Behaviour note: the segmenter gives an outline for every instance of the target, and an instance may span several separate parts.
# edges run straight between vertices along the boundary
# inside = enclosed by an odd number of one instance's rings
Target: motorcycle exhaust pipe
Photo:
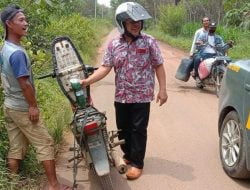
[[[123,139],[124,140],[120,140],[115,142],[111,142],[110,144],[111,148],[113,148],[120,145],[125,144],[125,140]]]
[[[111,150],[111,156],[113,160],[115,166],[119,173],[122,174],[126,173],[127,169],[127,166],[122,158],[121,158],[116,150]]]

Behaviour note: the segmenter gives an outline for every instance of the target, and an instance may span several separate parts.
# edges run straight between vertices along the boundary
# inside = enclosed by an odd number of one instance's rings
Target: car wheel
[[[224,170],[230,177],[237,178],[250,178],[250,172],[247,170],[246,165],[246,140],[243,127],[236,112],[234,111],[230,111],[226,116],[223,121],[221,128],[220,135],[220,156],[222,164]]]

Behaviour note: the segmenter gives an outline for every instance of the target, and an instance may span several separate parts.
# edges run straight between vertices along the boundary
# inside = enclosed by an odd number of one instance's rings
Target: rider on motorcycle
[[[197,84],[199,84],[201,82],[198,74],[198,69],[201,61],[207,59],[207,58],[211,58],[219,54],[221,55],[225,55],[227,49],[232,46],[232,41],[229,41],[226,45],[224,42],[221,36],[215,34],[216,28],[216,24],[215,22],[211,22],[209,26],[209,30],[208,34],[205,34],[205,33],[199,36],[198,40],[196,42],[198,51],[198,55],[195,57],[194,61],[195,75]]]
[[[208,32],[208,30],[210,22],[210,18],[208,17],[204,17],[202,20],[202,28],[201,28],[197,30],[196,30],[193,40],[192,45],[190,51],[190,57],[192,58],[194,56],[197,49],[196,47],[196,45],[197,47],[196,42],[201,34],[205,33],[206,35]]]

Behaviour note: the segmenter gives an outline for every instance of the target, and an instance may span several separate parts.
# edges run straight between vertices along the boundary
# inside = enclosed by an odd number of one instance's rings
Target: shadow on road
[[[250,189],[250,183],[249,179],[245,179],[241,180],[237,179],[231,179],[234,180],[235,183],[239,184],[239,185],[247,188]]]
[[[113,188],[116,190],[116,189],[123,190],[131,190],[127,182],[127,179],[118,173],[115,168],[111,168],[111,179],[113,184]],[[81,190],[86,189],[86,185],[90,185],[89,186],[88,190],[102,190],[101,184],[99,180],[98,176],[96,176],[93,172],[89,171],[88,172],[88,176],[87,180],[81,181],[84,182],[84,186],[83,184],[79,184],[77,190]]]
[[[116,169],[114,168],[112,168],[111,177],[114,185],[114,189],[117,190],[131,190],[131,189],[128,184],[127,178],[126,177],[124,173],[124,175],[120,175]]]
[[[198,88],[194,86],[189,86],[179,85],[178,88],[179,88],[187,90],[197,90]]]
[[[167,175],[173,177],[182,181],[191,181],[195,179],[194,175],[193,174],[192,175],[193,169],[191,166],[176,162],[171,161],[156,157],[149,157],[145,159],[145,164],[144,175],[148,174],[150,175],[154,174],[161,175]]]
[[[209,86],[202,89],[200,89],[195,86],[182,86],[184,85],[178,87],[181,89],[183,90],[181,91],[195,90],[205,94],[209,94],[216,95],[215,92],[215,91],[214,87],[211,87]]]

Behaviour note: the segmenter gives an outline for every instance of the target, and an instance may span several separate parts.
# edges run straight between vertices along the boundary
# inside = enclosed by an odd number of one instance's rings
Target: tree
[[[249,3],[249,0],[223,0],[224,11],[227,12],[233,9],[237,9],[241,8],[244,4]]]
[[[175,5],[179,5],[177,4],[182,0],[175,0]]]
[[[240,27],[246,30],[249,30],[250,28],[250,3],[245,3],[244,5],[239,8],[235,8],[231,10],[229,10],[226,14],[224,18],[224,20],[226,24],[227,25],[236,27]]]

